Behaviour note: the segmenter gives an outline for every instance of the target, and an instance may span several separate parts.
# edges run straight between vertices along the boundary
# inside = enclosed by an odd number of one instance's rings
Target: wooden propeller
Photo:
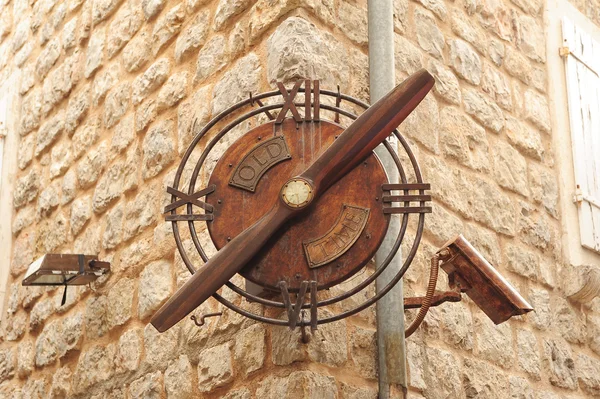
[[[296,208],[288,207],[281,198],[261,219],[238,235],[215,255],[202,267],[154,314],[151,323],[158,331],[163,332],[170,328],[210,297],[246,265],[278,230],[289,220],[308,208],[313,201],[346,174],[366,159],[374,149],[390,135],[393,131],[416,107],[433,87],[434,79],[426,70],[420,70],[411,76],[364,112],[300,175],[295,178],[308,182],[313,188],[311,201],[304,206]]]

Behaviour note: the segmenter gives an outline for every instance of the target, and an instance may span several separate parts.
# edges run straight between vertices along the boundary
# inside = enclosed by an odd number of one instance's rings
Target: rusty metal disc
[[[280,281],[285,281],[290,290],[297,290],[303,281],[316,280],[319,289],[327,288],[346,280],[362,268],[374,255],[386,234],[390,216],[382,214],[381,185],[388,182],[385,172],[376,155],[371,155],[365,162],[344,177],[311,204],[309,209],[281,229],[241,273],[245,278],[264,287],[276,290]],[[215,191],[207,196],[207,201],[214,206],[214,220],[208,223],[208,230],[217,249],[221,249],[228,241],[260,219],[279,199],[283,185],[291,178],[303,172],[324,149],[328,147],[343,130],[340,126],[327,121],[301,123],[297,124],[293,119],[286,119],[280,126],[271,121],[253,129],[236,141],[222,156],[212,172],[209,183],[216,186]]]

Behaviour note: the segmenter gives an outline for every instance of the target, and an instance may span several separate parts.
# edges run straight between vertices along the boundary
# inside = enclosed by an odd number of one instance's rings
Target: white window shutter
[[[575,199],[579,208],[579,219],[581,244],[585,247],[600,253],[600,44],[565,17],[563,19],[563,38],[565,47],[561,53],[566,56],[566,75],[569,113],[575,177]]]

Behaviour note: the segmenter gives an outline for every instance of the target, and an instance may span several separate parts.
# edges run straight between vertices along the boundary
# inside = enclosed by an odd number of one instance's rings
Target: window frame
[[[595,40],[600,42],[600,27],[596,25],[566,0],[548,0],[545,10],[547,37],[546,43],[547,49],[548,84],[549,90],[553,129],[552,134],[552,151],[559,180],[559,199],[561,226],[561,236],[562,252],[565,262],[571,265],[600,265],[600,253],[582,246],[579,213],[579,207],[577,201],[576,178],[572,140],[571,119],[569,113],[566,66],[565,58],[561,54],[561,50],[564,46],[562,22],[565,16],[581,29],[591,35]]]

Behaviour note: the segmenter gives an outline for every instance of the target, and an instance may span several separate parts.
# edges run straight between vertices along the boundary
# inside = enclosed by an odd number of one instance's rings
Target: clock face
[[[331,287],[355,274],[371,259],[386,233],[390,217],[382,212],[382,183],[387,183],[386,174],[376,156],[371,154],[360,167],[356,168],[319,196],[312,182],[297,175],[332,145],[343,130],[339,125],[322,119],[315,127],[308,123],[299,124],[292,118],[288,118],[280,125],[268,122],[249,131],[230,146],[221,156],[210,176],[208,186],[216,189],[207,195],[206,202],[212,205],[214,218],[207,223],[208,231],[215,246],[219,251],[229,245],[232,239],[257,222],[276,205],[297,211],[304,209],[306,213],[288,224],[276,234],[240,273],[243,277],[269,290],[277,291],[279,282],[285,281],[290,291],[297,292],[304,281],[316,280],[318,290]]]
[[[313,194],[313,190],[311,186],[307,181],[300,179],[293,179],[284,185],[282,189],[281,196],[285,204],[293,208],[300,208],[307,205],[312,200]]]

